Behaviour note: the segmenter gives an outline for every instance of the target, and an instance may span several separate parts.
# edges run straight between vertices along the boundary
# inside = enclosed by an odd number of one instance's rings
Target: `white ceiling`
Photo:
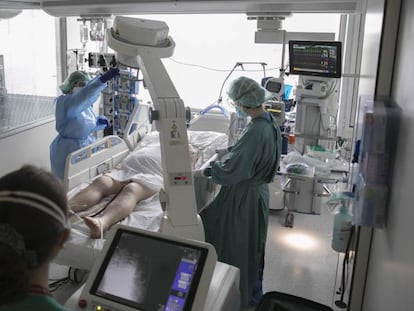
[[[42,0],[38,1],[22,0],[2,0],[0,3],[0,9],[42,9],[49,14],[55,16],[105,15],[108,14],[137,14],[178,13],[252,13],[255,15],[277,15],[278,12],[284,13],[289,12],[340,13],[351,13],[358,12],[359,4],[360,0],[217,0],[213,1],[209,0],[141,0]]]

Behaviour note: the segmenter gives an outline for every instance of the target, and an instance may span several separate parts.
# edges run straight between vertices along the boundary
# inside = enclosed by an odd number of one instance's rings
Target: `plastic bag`
[[[284,194],[283,187],[285,180],[286,179],[282,176],[277,175],[272,183],[269,184],[269,208],[272,210],[283,210],[284,208]]]

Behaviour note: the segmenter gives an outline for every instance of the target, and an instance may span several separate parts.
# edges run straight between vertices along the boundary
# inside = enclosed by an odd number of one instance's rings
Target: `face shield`
[[[67,94],[71,92],[73,93],[73,89],[76,87],[82,87],[86,85],[88,81],[92,80],[91,79],[87,74],[81,71],[75,71],[70,75],[68,76],[60,87],[60,88],[64,94]]]
[[[81,89],[86,85],[86,82],[84,81],[79,81],[75,83],[72,89],[72,92],[71,93],[73,94],[77,92]]]
[[[86,81],[79,81],[75,83],[74,87],[84,87],[86,85]]]

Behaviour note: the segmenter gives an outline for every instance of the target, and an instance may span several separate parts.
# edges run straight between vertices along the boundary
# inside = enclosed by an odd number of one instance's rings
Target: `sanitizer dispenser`
[[[348,205],[349,199],[346,195],[334,193],[331,197],[327,202],[328,206],[340,206],[336,210],[333,220],[333,230],[332,241],[331,245],[334,250],[338,252],[347,252],[351,242],[350,239],[351,239],[352,225],[353,227],[352,221],[353,215],[349,212]]]
[[[332,240],[332,248],[336,251],[345,253],[347,249],[347,245],[349,244],[349,239],[351,238],[352,222],[352,216],[349,212],[345,202],[343,202],[340,207],[338,212],[334,215],[333,235]]]

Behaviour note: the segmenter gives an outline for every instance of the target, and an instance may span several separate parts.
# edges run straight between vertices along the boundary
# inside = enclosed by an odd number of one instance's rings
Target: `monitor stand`
[[[217,261],[210,285],[205,305],[203,311],[240,311],[240,306],[239,277],[240,279],[239,269],[233,266]],[[88,310],[85,308],[80,308],[78,305],[79,298],[83,289],[84,285],[83,285],[68,299],[64,306],[70,310]]]

